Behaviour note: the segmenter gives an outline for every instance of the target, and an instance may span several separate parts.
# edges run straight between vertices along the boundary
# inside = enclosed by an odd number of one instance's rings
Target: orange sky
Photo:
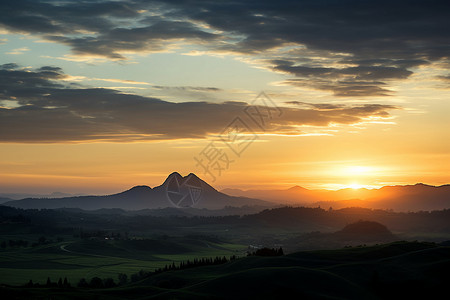
[[[208,140],[181,140],[154,142],[120,143],[40,144],[3,144],[0,150],[0,157],[2,157],[0,180],[3,192],[14,192],[26,190],[40,192],[64,191],[75,193],[106,193],[117,192],[139,184],[154,186],[161,184],[170,172],[177,170],[184,175],[194,172],[217,188],[233,187],[246,188],[287,188],[294,185],[299,185],[309,188],[325,188],[334,189],[351,186],[378,187],[382,185],[424,183],[439,185],[449,183],[449,139],[440,139],[438,131],[432,131],[433,124],[428,124],[429,128],[405,123],[424,116],[410,116],[402,111],[399,117],[407,120],[395,125],[369,124],[363,133],[350,133],[348,127],[331,136],[260,136],[214,181],[208,174],[204,174],[192,159],[208,144]],[[402,129],[404,125],[412,130]],[[437,116],[434,121],[439,122]]]
[[[184,175],[193,172],[217,188],[287,188],[297,184],[307,188],[379,187],[384,185],[424,183],[438,185],[450,183],[450,88],[448,30],[444,25],[449,20],[440,13],[443,9],[425,4],[396,8],[395,4],[369,3],[363,7],[340,3],[290,4],[290,8],[260,5],[248,7],[242,2],[212,4],[200,1],[198,9],[209,14],[196,14],[182,3],[128,3],[122,13],[88,3],[56,3],[38,1],[32,6],[11,5],[8,19],[0,20],[0,186],[0,193],[24,192],[41,193],[60,192],[100,194],[118,192],[136,185],[158,186],[174,170]],[[228,155],[229,166],[213,177],[202,169],[195,160],[211,142]],[[245,111],[263,110],[266,104],[254,100],[262,90],[267,95],[274,113],[283,112],[265,120],[264,126],[249,118]],[[223,141],[224,134],[229,138],[233,136],[248,146],[238,156]],[[241,117],[247,127],[228,134],[229,123]],[[94,22],[87,22],[84,14],[88,10]],[[417,31],[417,23],[425,27]],[[385,18],[379,23],[380,12]],[[355,16],[365,15],[364,21]],[[233,10],[240,13],[223,14]]]

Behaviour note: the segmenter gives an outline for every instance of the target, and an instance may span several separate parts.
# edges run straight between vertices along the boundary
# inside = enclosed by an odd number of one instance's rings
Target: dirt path
[[[108,256],[93,254],[77,252],[72,251],[66,248],[66,247],[71,244],[65,244],[60,246],[60,250],[73,254],[79,255],[90,256],[106,258],[119,258],[121,257]]]

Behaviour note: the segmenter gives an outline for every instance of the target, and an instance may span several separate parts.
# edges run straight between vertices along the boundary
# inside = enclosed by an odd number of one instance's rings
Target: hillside
[[[255,198],[261,199],[281,204],[330,207],[336,208],[355,207],[360,207],[380,209],[392,209],[398,211],[427,211],[445,209],[450,208],[450,185],[434,186],[419,183],[414,185],[396,186],[386,186],[379,189],[352,189],[348,188],[335,191],[323,190],[310,190],[297,186],[284,190],[249,190],[229,189],[221,190],[225,193],[236,196]]]
[[[79,288],[28,288],[0,287],[1,294],[9,299],[36,298],[51,292],[53,299],[135,299],[140,298],[153,299],[281,299],[294,296],[303,299],[435,299],[446,293],[450,276],[447,270],[450,265],[450,248],[429,243],[407,242],[397,242],[371,247],[348,248],[336,250],[300,252],[278,257],[245,257],[224,264],[190,268],[147,275],[144,279],[137,282],[107,289]]]
[[[258,205],[268,207],[274,205],[269,202],[250,198],[230,196],[219,192],[211,186],[192,173],[184,177],[175,172],[168,176],[162,185],[153,188],[146,186],[136,186],[126,191],[112,195],[100,196],[84,196],[46,199],[38,198],[30,198],[19,200],[5,202],[3,205],[26,209],[38,209],[45,208],[49,209],[64,208],[78,208],[86,210],[95,210],[104,208],[108,209],[117,208],[127,210],[136,210],[175,207],[183,208],[186,207],[213,209],[222,209],[227,206],[232,206],[236,207]]]

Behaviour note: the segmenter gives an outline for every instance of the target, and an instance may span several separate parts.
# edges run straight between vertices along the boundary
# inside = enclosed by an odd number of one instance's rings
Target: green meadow
[[[206,242],[199,239],[177,238],[164,239],[118,240],[75,240],[34,247],[11,249],[0,251],[0,282],[9,285],[22,285],[31,280],[35,283],[44,284],[49,276],[52,281],[56,281],[60,278],[67,278],[74,286],[82,277],[87,279],[95,277],[106,278],[110,277],[116,280],[119,273],[123,273],[128,275],[139,272],[140,270],[153,271],[158,268],[162,268],[166,265],[199,258],[206,258],[220,256],[243,255],[247,246],[235,244]]]
[[[431,243],[411,242],[394,242],[394,243],[365,247],[355,247],[343,249],[299,252],[277,257],[244,257],[219,265],[203,266],[148,275],[136,282],[110,288],[69,288],[43,287],[21,288],[4,286],[0,287],[0,292],[10,299],[47,299],[50,294],[52,299],[250,299],[281,299],[294,296],[299,299],[435,299],[447,289],[446,283],[450,278],[447,271],[450,266],[450,247]],[[45,268],[35,272],[36,276],[47,276],[48,271],[54,272],[56,278],[70,272],[73,279],[79,276],[109,276],[115,272],[131,272],[145,265],[142,260],[94,256],[74,256],[59,253],[52,257],[50,252],[43,256],[37,253],[28,260],[19,255],[15,256],[17,263],[25,264],[45,259],[47,261],[40,261]],[[236,245],[213,245],[234,251],[241,249]],[[180,254],[166,256],[172,259],[185,257]],[[154,266],[165,261],[154,261]],[[149,268],[153,262],[147,261]],[[199,254],[206,253],[199,250]]]

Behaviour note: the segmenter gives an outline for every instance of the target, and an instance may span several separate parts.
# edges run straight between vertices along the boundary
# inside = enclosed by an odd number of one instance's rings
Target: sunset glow
[[[366,175],[370,174],[373,170],[374,169],[373,167],[361,166],[350,166],[345,168],[344,173],[350,176]]]
[[[247,7],[244,3],[216,4],[200,1],[195,7],[204,13],[196,14],[183,3],[133,2],[125,5],[118,1],[112,6],[126,9],[124,14],[99,4],[67,2],[37,1],[36,5],[5,7],[9,17],[0,20],[0,191],[13,192],[23,189],[32,192],[112,193],[138,184],[159,185],[170,172],[195,173],[218,188],[236,187],[283,188],[299,185],[312,189],[348,187],[355,188],[422,182],[438,185],[450,182],[450,158],[448,46],[444,37],[430,35],[447,19],[431,18],[434,13],[421,13],[432,8],[408,8],[415,17],[394,14],[382,23],[375,17],[366,18],[364,28],[357,17],[339,17],[335,4],[314,9],[308,5],[299,4],[291,13],[279,7]],[[212,175],[195,160],[211,142],[229,156],[225,167]],[[368,3],[370,13],[359,12],[354,15],[376,16],[385,9]],[[225,142],[224,138],[240,143],[238,151]],[[414,25],[417,20],[430,27],[418,31]],[[28,17],[34,26],[24,26]],[[243,15],[223,13],[236,10]],[[336,23],[344,27],[336,32]]]
[[[357,183],[353,183],[349,185],[349,188],[356,189],[354,190],[359,189],[360,189],[364,187],[365,186],[360,185]]]
[[[226,1],[196,0],[0,0],[0,294],[6,299],[305,299],[438,299],[448,293],[450,252],[450,0],[294,0],[248,0]]]

